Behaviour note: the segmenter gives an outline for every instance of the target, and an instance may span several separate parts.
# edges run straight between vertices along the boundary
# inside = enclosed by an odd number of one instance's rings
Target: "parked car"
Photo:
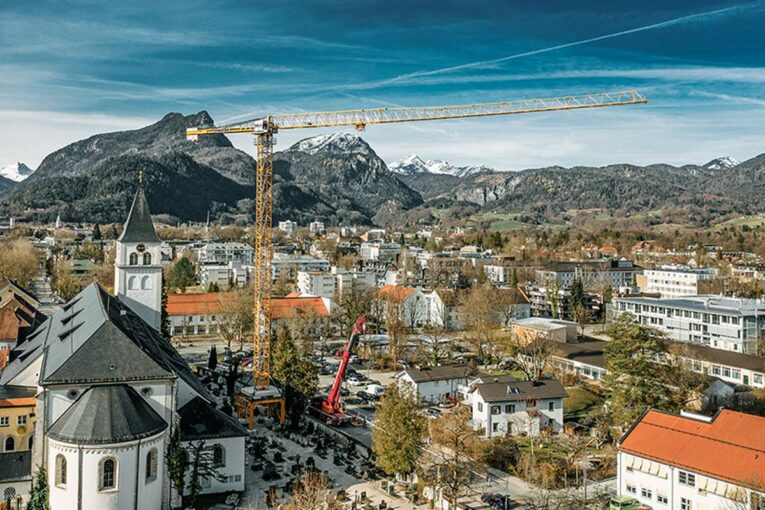
[[[361,358],[358,356],[354,354],[349,358],[349,362],[352,364],[361,364]]]
[[[609,510],[643,510],[649,507],[642,506],[640,502],[636,499],[628,496],[617,496],[611,498],[609,506]]]
[[[365,384],[363,380],[357,376],[356,375],[352,375],[346,379],[346,381],[349,385],[354,386],[361,386]]]

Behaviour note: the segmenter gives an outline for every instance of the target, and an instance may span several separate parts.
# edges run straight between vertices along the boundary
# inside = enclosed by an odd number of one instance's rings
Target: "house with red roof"
[[[419,327],[425,325],[430,319],[429,307],[430,301],[426,295],[419,289],[412,287],[388,284],[379,289],[376,295],[376,298],[380,304],[383,311],[383,317],[390,309],[392,313],[396,313],[405,326],[409,327],[414,326]]]
[[[677,415],[649,409],[618,442],[617,492],[623,496],[629,496],[650,507],[684,510],[743,508],[761,510],[765,508],[765,418],[724,409],[712,417],[683,413]]]

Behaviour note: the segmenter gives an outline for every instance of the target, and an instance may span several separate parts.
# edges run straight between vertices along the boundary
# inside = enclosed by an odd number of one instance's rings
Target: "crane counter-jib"
[[[423,107],[378,108],[270,115],[266,117],[215,127],[187,128],[187,137],[194,139],[201,135],[246,133],[259,134],[287,129],[297,129],[351,126],[362,129],[367,125],[493,116],[540,112],[582,109],[645,103],[647,99],[635,90],[551,98],[458,105]]]

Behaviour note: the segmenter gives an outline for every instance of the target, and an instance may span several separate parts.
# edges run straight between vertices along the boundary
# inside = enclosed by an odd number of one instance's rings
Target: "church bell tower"
[[[156,233],[151,218],[147,200],[144,192],[142,172],[138,190],[135,196],[124,228],[116,243],[114,294],[157,331],[161,331],[162,274],[160,246],[161,242]]]

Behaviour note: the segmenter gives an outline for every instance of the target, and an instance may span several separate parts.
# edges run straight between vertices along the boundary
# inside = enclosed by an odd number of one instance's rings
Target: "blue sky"
[[[21,160],[35,167],[46,154],[67,143],[100,132],[142,126],[173,110],[191,114],[205,108],[218,121],[271,113],[396,105],[427,105],[504,100],[636,88],[649,97],[649,105],[568,112],[369,128],[363,137],[389,162],[413,153],[463,164],[485,164],[508,170],[550,165],[669,162],[674,164],[699,163],[727,154],[741,160],[765,152],[765,0],[743,3],[719,1],[488,1],[344,0],[263,2],[251,1],[147,1],[115,2],[2,0],[0,16],[0,164]],[[278,149],[313,133],[280,133]],[[251,141],[245,136],[232,138],[236,145],[251,152]]]

